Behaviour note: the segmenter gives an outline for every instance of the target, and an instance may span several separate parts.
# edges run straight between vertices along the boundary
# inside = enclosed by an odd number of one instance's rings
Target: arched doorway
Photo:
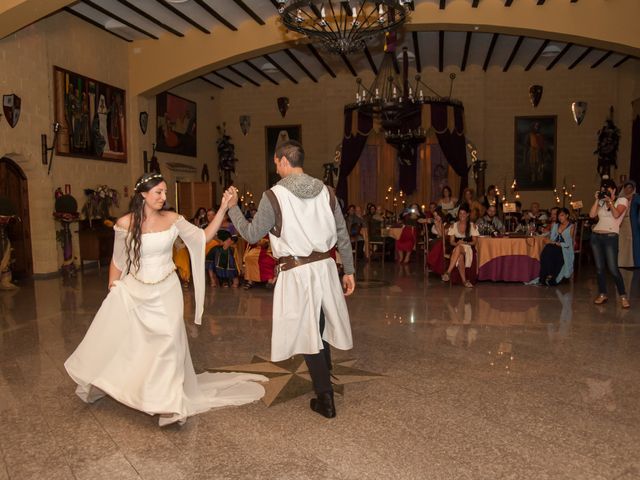
[[[12,201],[16,208],[17,213],[21,221],[11,223],[8,229],[8,234],[14,251],[13,256],[15,260],[12,266],[12,272],[15,279],[25,278],[33,274],[32,250],[31,246],[28,189],[26,176],[20,167],[10,158],[4,157],[0,159],[0,196],[5,197]]]

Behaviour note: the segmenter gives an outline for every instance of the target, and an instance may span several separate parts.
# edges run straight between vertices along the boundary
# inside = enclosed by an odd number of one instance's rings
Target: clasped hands
[[[227,209],[237,205],[238,203],[238,191],[236,187],[230,186],[223,194],[221,202],[221,207]]]

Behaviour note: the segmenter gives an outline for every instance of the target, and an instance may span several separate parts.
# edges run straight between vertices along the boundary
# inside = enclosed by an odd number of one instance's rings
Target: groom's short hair
[[[303,167],[304,161],[304,150],[300,142],[293,140],[288,140],[281,143],[276,149],[275,154],[276,158],[281,159],[283,156],[286,157],[291,167]]]

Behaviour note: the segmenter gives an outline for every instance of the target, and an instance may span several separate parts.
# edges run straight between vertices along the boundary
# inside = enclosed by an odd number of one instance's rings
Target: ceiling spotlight
[[[561,51],[561,48],[555,45],[548,45],[548,46],[544,48],[541,54],[542,57],[554,57],[558,55]]]
[[[269,62],[265,62],[260,66],[260,70],[264,72],[265,73],[275,73],[279,71],[273,64]]]

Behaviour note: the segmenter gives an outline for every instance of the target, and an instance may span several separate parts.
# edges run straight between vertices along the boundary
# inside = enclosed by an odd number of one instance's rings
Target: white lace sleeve
[[[205,289],[205,234],[203,229],[199,228],[185,220],[181,215],[175,223],[180,237],[188,248],[191,262],[191,267],[195,293],[195,305],[196,303],[194,323],[200,325],[203,312]]]
[[[117,269],[121,271],[121,279],[124,277],[127,269],[127,255],[125,242],[128,234],[127,230],[116,225],[113,227],[115,232],[112,258],[112,262]]]

